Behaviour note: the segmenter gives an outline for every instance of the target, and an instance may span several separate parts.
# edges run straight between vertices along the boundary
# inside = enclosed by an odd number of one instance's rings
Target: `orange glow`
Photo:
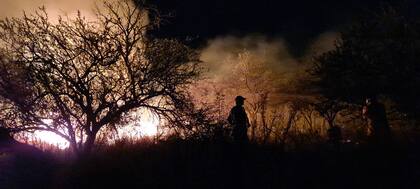
[[[133,122],[118,129],[118,135],[116,139],[126,138],[135,139],[139,139],[143,137],[150,137],[154,136],[158,134],[158,127],[160,123],[159,117],[147,110],[140,110],[133,113],[133,117],[139,121],[133,121]],[[32,141],[39,141],[47,143],[55,146],[61,149],[65,149],[69,147],[69,142],[60,136],[52,132],[44,131],[36,131],[31,135]],[[49,120],[43,120],[47,125],[52,122]],[[107,141],[112,143],[114,141]]]
[[[151,137],[149,136],[154,136],[159,133],[158,132],[158,126],[160,125],[160,121],[158,116],[147,110],[139,110],[135,112],[134,111],[133,116],[137,121],[133,121],[133,122],[123,127],[118,130],[118,138],[128,138],[137,139],[146,136]]]
[[[34,139],[53,145],[59,148],[60,149],[65,149],[69,147],[69,142],[60,136],[52,132],[44,131],[37,131],[32,135],[34,135]]]

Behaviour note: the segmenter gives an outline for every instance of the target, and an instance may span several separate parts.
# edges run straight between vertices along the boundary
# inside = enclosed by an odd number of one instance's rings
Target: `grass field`
[[[284,152],[280,146],[273,145],[269,146],[251,145],[244,147],[237,146],[227,143],[211,143],[188,141],[176,141],[155,143],[145,140],[138,142],[122,141],[115,144],[98,149],[88,157],[76,158],[67,153],[47,153],[22,145],[16,145],[14,150],[3,152],[0,158],[0,188],[125,188],[416,188],[420,186],[420,153],[415,144],[409,145],[395,145],[384,150],[366,146],[343,146],[339,149],[334,149],[326,145],[317,145],[310,149],[290,151]]]

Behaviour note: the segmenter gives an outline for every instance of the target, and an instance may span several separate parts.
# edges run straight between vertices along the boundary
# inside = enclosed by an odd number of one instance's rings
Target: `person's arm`
[[[363,119],[367,119],[368,115],[368,110],[367,106],[363,106],[362,113],[362,117]]]
[[[234,124],[234,121],[233,108],[230,112],[227,120],[229,124]]]

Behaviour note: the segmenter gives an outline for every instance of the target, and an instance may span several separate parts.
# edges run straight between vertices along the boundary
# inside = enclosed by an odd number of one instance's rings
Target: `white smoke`
[[[206,48],[202,50],[201,59],[204,63],[205,67],[209,70],[209,74],[214,76],[223,75],[227,75],[232,69],[233,64],[227,64],[225,60],[235,61],[239,53],[246,51],[250,53],[254,57],[260,58],[259,62],[263,62],[274,71],[278,71],[282,72],[294,70],[298,66],[298,62],[289,52],[284,40],[280,39],[272,39],[262,36],[253,35],[255,36],[239,37],[230,36],[221,37],[211,40]]]
[[[326,32],[319,35],[310,45],[306,54],[308,55],[306,56],[314,56],[319,55],[326,52],[331,50],[335,48],[336,41],[339,37],[339,33],[329,31],[331,32]]]
[[[222,77],[229,74],[235,65],[226,63],[228,59],[230,62],[234,62],[238,58],[238,54],[242,52],[247,51],[251,56],[256,58],[260,62],[264,63],[266,67],[275,73],[284,75],[285,74],[291,75],[296,72],[300,72],[308,67],[308,62],[310,65],[310,60],[312,57],[328,51],[334,48],[338,34],[334,32],[327,32],[322,34],[309,45],[303,57],[294,57],[290,52],[284,39],[279,38],[275,39],[259,35],[255,35],[243,37],[228,36],[220,37],[210,40],[209,40],[208,44],[201,52],[201,59],[204,63],[205,68],[208,70],[207,76],[212,77]]]

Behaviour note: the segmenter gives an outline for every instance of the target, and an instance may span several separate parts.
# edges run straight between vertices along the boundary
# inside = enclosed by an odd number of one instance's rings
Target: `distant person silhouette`
[[[241,144],[245,144],[249,142],[248,136],[247,134],[247,130],[249,126],[249,121],[247,115],[243,106],[244,104],[245,98],[241,96],[237,96],[235,99],[236,103],[236,107],[235,105],[231,110],[228,118],[228,122],[232,125],[233,129],[232,132],[232,136],[235,143]]]
[[[342,139],[342,135],[341,128],[338,126],[335,125],[333,126],[327,130],[328,138],[328,142],[334,146],[339,147],[340,143]]]
[[[368,135],[372,142],[379,144],[383,144],[389,141],[391,137],[389,124],[387,119],[385,107],[382,103],[378,102],[376,96],[371,96],[367,98],[366,97],[365,105],[362,110],[363,116],[367,121],[368,123]]]

